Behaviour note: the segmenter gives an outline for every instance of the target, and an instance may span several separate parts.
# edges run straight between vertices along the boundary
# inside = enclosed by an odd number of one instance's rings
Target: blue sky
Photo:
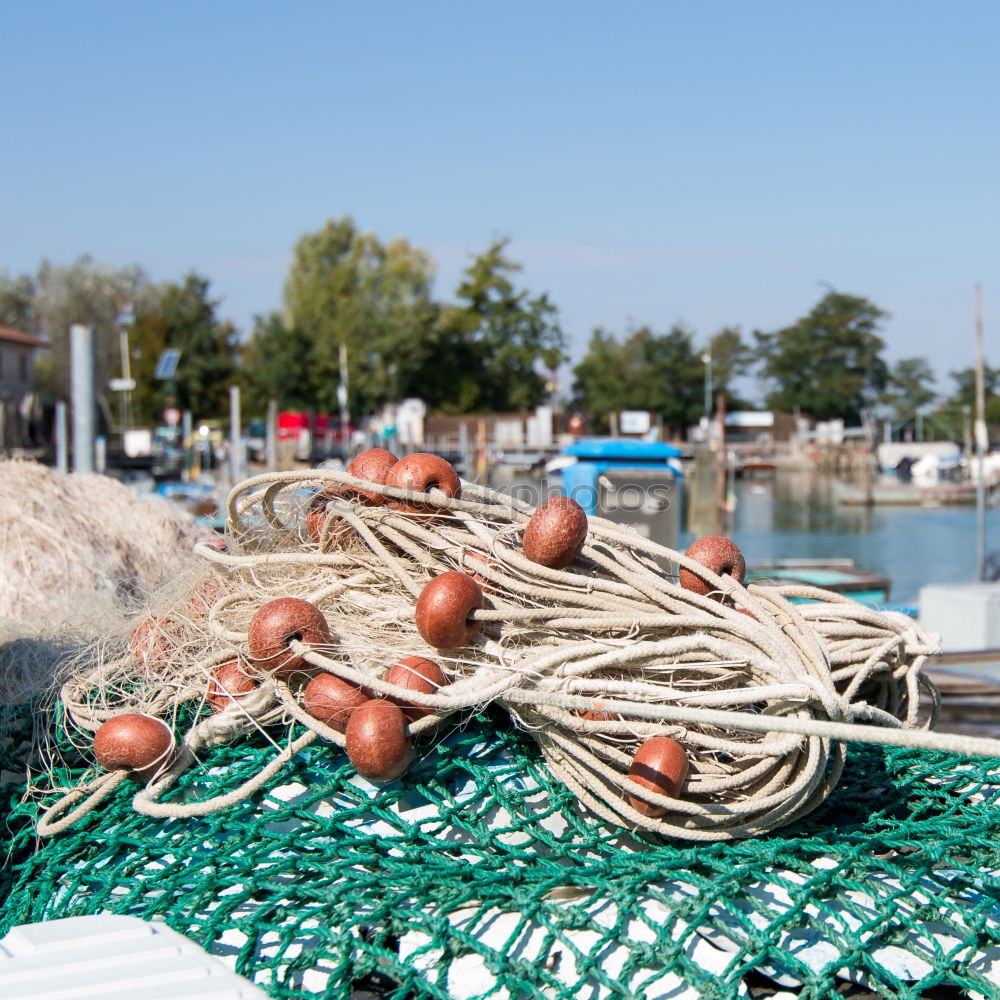
[[[385,240],[401,235],[428,251],[437,264],[437,295],[450,298],[463,268],[497,236],[507,236],[525,287],[551,294],[577,357],[598,323],[618,332],[646,323],[661,331],[681,320],[702,340],[724,324],[771,330],[794,321],[822,296],[825,284],[868,297],[892,315],[883,332],[890,357],[927,356],[949,391],[948,371],[973,364],[974,285],[983,284],[988,362],[1000,365],[992,331],[1000,320],[999,3],[848,2],[468,3],[44,2],[0,1],[5,53],[0,113],[7,145],[0,162],[0,272],[33,271],[43,257],[66,264],[84,252],[115,265],[140,263],[155,280],[177,280],[192,268],[210,278],[223,315],[249,330],[252,315],[277,308],[296,238],[345,213]]]

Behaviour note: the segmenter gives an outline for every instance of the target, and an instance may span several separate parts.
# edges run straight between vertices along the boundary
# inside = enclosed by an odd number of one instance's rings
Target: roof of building
[[[6,326],[0,325],[0,341],[5,341],[35,347],[44,347],[48,346],[48,342],[37,336],[20,331]]]

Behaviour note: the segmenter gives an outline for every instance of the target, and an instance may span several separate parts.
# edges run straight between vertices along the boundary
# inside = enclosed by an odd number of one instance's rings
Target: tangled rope
[[[255,793],[299,751],[320,738],[351,751],[344,732],[308,709],[307,686],[318,675],[330,675],[373,698],[421,708],[410,716],[407,736],[432,735],[446,717],[495,704],[535,736],[549,770],[601,821],[690,840],[740,839],[790,823],[818,806],[838,782],[848,742],[861,741],[1000,756],[1000,741],[933,733],[938,695],[921,668],[938,643],[903,614],[870,610],[836,594],[797,585],[749,586],[609,521],[590,517],[580,551],[566,568],[547,567],[527,557],[521,540],[535,509],[498,491],[462,482],[461,497],[371,482],[345,472],[315,470],[257,476],[238,485],[229,496],[226,546],[196,545],[205,573],[178,586],[130,633],[110,636],[78,657],[59,695],[85,754],[102,724],[124,713],[140,713],[188,727],[179,748],[157,756],[154,777],[132,798],[135,810],[154,817],[202,816]],[[274,744],[274,757],[257,775],[224,792],[226,775],[213,775],[215,790],[204,799],[171,799],[170,791],[206,747],[259,731]],[[309,601],[330,625],[326,639],[305,641],[302,631],[288,633],[286,654],[302,663],[295,671],[264,669],[249,636],[257,612],[272,600]],[[483,595],[482,605],[460,610],[468,638],[444,649],[431,646],[417,623],[421,594],[443,574],[464,574]],[[47,808],[37,826],[41,836],[53,835],[80,820],[118,787],[127,771],[95,771]],[[648,743],[666,736],[684,749],[683,792],[639,766]],[[434,658],[447,681],[423,686],[418,697],[389,667],[408,656]],[[218,671],[234,661],[251,680],[247,690],[229,690]],[[686,568],[708,581],[712,592],[702,595],[678,585],[677,572]],[[918,719],[920,689],[932,696],[931,718]]]

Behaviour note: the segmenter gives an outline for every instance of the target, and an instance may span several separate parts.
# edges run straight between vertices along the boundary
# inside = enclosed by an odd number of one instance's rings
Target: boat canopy
[[[579,439],[563,449],[561,454],[587,460],[622,462],[627,464],[664,463],[671,459],[679,459],[682,453],[680,449],[662,442],[625,439],[595,439]]]

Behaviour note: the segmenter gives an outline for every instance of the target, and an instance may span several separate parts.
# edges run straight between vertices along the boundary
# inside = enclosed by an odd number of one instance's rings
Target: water
[[[880,505],[868,508],[843,504],[836,499],[835,484],[831,476],[808,470],[781,472],[772,479],[736,480],[736,507],[732,535],[751,563],[790,558],[852,558],[858,568],[885,576],[891,581],[890,602],[895,605],[916,605],[922,585],[971,582],[976,578],[976,513],[974,504],[930,508]],[[543,497],[541,481],[535,476],[513,474],[494,481],[495,487],[515,490],[522,499],[536,503]],[[1000,547],[1000,510],[987,509],[987,552]],[[697,537],[688,531],[681,534],[680,547],[685,547]]]
[[[852,558],[858,568],[883,575],[891,579],[890,601],[894,604],[916,605],[922,585],[970,582],[976,579],[976,505],[960,505],[931,508],[879,505],[870,508],[841,504],[835,499],[834,484],[830,477],[808,472],[783,472],[769,480],[743,480],[736,483],[737,502],[732,535],[750,563],[783,558]],[[1000,547],[1000,510],[986,509],[987,551]],[[685,544],[695,536],[685,535]]]

